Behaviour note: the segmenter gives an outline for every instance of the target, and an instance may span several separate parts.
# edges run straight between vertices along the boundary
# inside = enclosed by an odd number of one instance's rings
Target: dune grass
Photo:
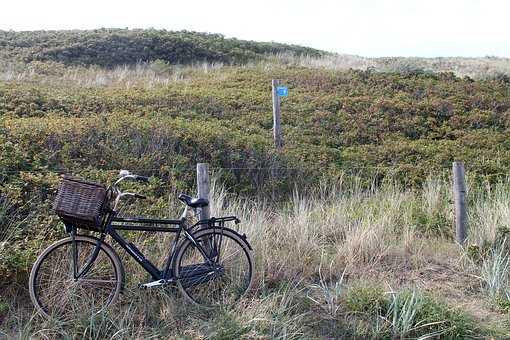
[[[222,339],[235,338],[274,338],[285,339],[318,338],[424,338],[438,336],[448,338],[509,335],[510,329],[505,327],[506,311],[495,298],[509,291],[508,271],[500,269],[508,265],[507,247],[500,247],[498,226],[510,222],[503,211],[509,187],[507,183],[497,185],[483,195],[471,194],[477,199],[470,202],[470,237],[464,249],[455,244],[452,237],[452,215],[448,180],[430,179],[423,189],[409,190],[391,182],[364,190],[354,182],[323,185],[312,192],[302,193],[297,190],[287,202],[276,203],[262,199],[244,199],[231,195],[220,186],[214,185],[211,213],[216,216],[234,213],[241,218],[240,230],[247,233],[255,251],[256,271],[255,288],[235,308],[216,311],[203,311],[185,302],[175,289],[140,291],[135,286],[148,278],[132,261],[122,255],[127,274],[127,288],[119,302],[102,316],[76,315],[73,322],[62,324],[55,320],[45,321],[35,315],[28,299],[24,282],[14,283],[2,290],[0,334],[14,338],[73,338],[77,333],[88,339],[113,338],[164,338],[169,337]],[[168,237],[129,235],[141,250],[154,252],[154,259],[165,253]],[[172,197],[159,213],[175,212],[179,205]],[[500,222],[493,225],[486,223],[488,216]],[[479,262],[471,249],[477,249]]]
[[[460,77],[467,76],[476,79],[481,79],[495,77],[506,77],[510,76],[510,59],[502,57],[493,57],[489,56],[476,58],[462,57],[443,57],[431,58],[409,57],[391,57],[369,58],[355,55],[339,54],[330,54],[319,56],[297,55],[289,53],[281,53],[268,58],[274,62],[279,62],[290,65],[297,65],[305,67],[331,69],[341,70],[352,69],[364,70],[371,69],[379,72],[402,73],[451,72]]]
[[[505,178],[510,160],[508,133],[510,112],[509,87],[510,61],[504,58],[368,58],[320,53],[311,55],[312,50],[276,44],[263,44],[257,54],[230,54],[241,58],[168,58],[172,48],[144,59],[135,56],[140,45],[128,43],[134,54],[116,53],[117,46],[107,43],[114,31],[82,32],[84,40],[93,37],[101,44],[84,48],[90,52],[103,45],[115,53],[68,53],[76,47],[73,39],[64,41],[69,50],[38,50],[38,43],[21,44],[0,60],[0,338],[123,338],[281,338],[427,338],[509,337],[510,289],[508,280],[510,216],[510,184]],[[30,267],[42,249],[64,235],[57,217],[49,213],[60,171],[102,182],[110,182],[121,168],[141,171],[155,177],[143,190],[150,196],[142,206],[126,205],[126,213],[175,217],[180,206],[174,192],[189,190],[195,179],[193,169],[198,161],[222,169],[221,184],[214,189],[213,215],[237,214],[254,248],[256,260],[256,286],[236,308],[207,313],[187,304],[173,290],[138,291],[136,285],[149,279],[128,257],[122,256],[128,273],[128,288],[118,304],[101,316],[76,315],[71,323],[41,320],[33,311],[26,288]],[[440,174],[450,168],[452,160],[468,160],[469,188],[469,240],[464,248],[454,243],[450,182]],[[291,91],[281,105],[285,144],[283,152],[273,151],[270,79],[279,78]],[[157,258],[167,253],[168,236],[128,235],[143,250]],[[250,43],[192,34],[195,38],[219,41],[218,49],[242,43],[249,53]],[[29,32],[21,35],[49,37],[55,33]],[[60,33],[63,38],[80,32]]]

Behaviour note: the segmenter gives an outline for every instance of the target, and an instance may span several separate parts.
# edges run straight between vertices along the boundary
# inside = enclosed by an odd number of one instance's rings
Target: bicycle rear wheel
[[[32,269],[29,282],[30,297],[39,313],[46,317],[51,317],[61,320],[68,320],[78,315],[98,313],[105,310],[118,296],[122,288],[124,273],[119,257],[109,245],[101,244],[98,255],[87,273],[78,279],[74,278],[72,242],[70,237],[56,242],[45,250],[37,259]],[[81,271],[95,250],[97,240],[93,238],[84,236],[76,236],[77,262],[77,272]]]
[[[205,229],[192,234],[196,244],[188,239],[184,241],[178,251],[174,265],[174,275],[177,279],[178,286],[183,295],[192,302],[207,307],[218,307],[233,304],[247,292],[251,287],[253,280],[254,263],[251,250],[246,242],[236,233],[228,229]],[[207,259],[199,249],[199,245],[204,249],[208,249]]]

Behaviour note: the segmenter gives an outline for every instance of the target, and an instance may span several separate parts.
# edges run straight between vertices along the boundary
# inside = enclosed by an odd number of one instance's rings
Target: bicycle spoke
[[[230,259],[236,259],[233,257],[241,253],[242,250],[237,250],[236,252],[231,254],[224,258],[222,262],[224,263],[228,261]]]
[[[180,280],[181,288],[187,296],[195,302],[203,305],[216,306],[229,304],[237,300],[249,287],[251,280],[252,271],[250,259],[246,249],[238,242],[233,238],[219,232],[212,232],[201,236],[199,240],[201,244],[205,243],[207,239],[211,240],[212,247],[215,252],[211,259],[215,261],[211,268],[213,272],[204,271],[200,272],[199,267],[193,267],[204,261],[197,247],[190,243],[184,251],[179,260],[179,275],[184,276],[180,273],[185,273],[189,276]]]
[[[81,313],[86,312],[95,313],[101,310],[110,303],[118,288],[119,279],[113,262],[102,249],[88,271],[81,277],[75,280],[73,272],[72,248],[69,242],[64,244],[48,253],[39,265],[38,274],[34,281],[34,293],[39,303],[45,312],[58,318],[71,317],[73,313]],[[95,244],[87,242],[77,242],[76,265],[78,272],[88,262],[95,248]]]
[[[109,280],[91,279],[78,279],[78,282],[82,282],[99,283],[115,283],[118,281],[116,280]]]

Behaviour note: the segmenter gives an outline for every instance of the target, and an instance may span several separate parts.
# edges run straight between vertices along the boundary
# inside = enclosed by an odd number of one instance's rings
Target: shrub
[[[136,29],[132,30],[124,29],[99,29],[84,31],[75,30],[63,31],[36,31],[28,32],[0,31],[0,42],[5,56],[18,58],[28,62],[35,60],[44,61],[48,60],[69,64],[93,64],[110,67],[125,64],[131,64],[141,61],[154,61],[159,59],[171,63],[190,63],[200,61],[235,63],[246,62],[263,58],[265,54],[284,52],[317,56],[325,54],[315,49],[292,45],[273,43],[262,43],[233,39],[228,39],[219,34],[212,34],[184,31],[171,31],[150,29],[146,30]]]
[[[371,316],[384,314],[388,307],[388,300],[385,298],[384,291],[380,286],[368,286],[360,285],[352,287],[347,290],[344,303],[346,311],[350,313],[357,313]]]
[[[349,313],[361,314],[362,318],[351,321],[352,325],[359,334],[367,337],[388,338],[429,338],[438,337],[446,339],[456,339],[475,335],[480,331],[476,326],[473,320],[464,313],[458,310],[438,301],[432,297],[414,290],[402,290],[397,292],[385,293],[382,288],[375,286],[354,286],[349,290],[345,299],[345,311]]]

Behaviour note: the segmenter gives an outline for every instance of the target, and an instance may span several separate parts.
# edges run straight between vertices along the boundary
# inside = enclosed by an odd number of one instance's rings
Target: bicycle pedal
[[[160,279],[162,280],[158,280],[150,282],[143,284],[139,284],[138,287],[140,289],[146,289],[160,286],[165,285],[169,283],[169,281],[164,279]]]

